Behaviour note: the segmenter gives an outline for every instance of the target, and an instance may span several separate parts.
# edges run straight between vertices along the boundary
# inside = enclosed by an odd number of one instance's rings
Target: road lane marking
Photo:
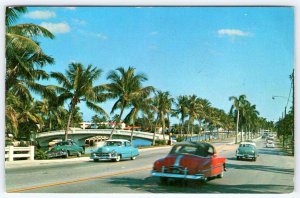
[[[146,167],[148,168],[143,167],[143,168],[136,169],[120,172],[112,173],[104,175],[93,177],[83,178],[66,181],[60,182],[56,182],[48,184],[41,185],[29,187],[16,189],[8,190],[7,193],[15,193],[32,190],[44,188],[61,185],[65,185],[74,183],[88,181],[92,180],[101,179],[114,176],[122,175],[145,170],[149,170],[153,169],[150,167]]]

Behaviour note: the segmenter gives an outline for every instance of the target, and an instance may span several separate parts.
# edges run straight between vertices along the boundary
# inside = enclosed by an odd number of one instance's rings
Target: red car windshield
[[[210,155],[207,149],[205,148],[200,147],[196,146],[186,145],[177,145],[179,146],[174,146],[171,151],[170,154],[188,154],[195,155],[203,157],[206,157]]]

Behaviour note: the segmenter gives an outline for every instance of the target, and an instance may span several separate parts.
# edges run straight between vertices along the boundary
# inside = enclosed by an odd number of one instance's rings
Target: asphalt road
[[[197,182],[190,182],[186,183],[175,181],[171,181],[166,185],[160,184],[158,179],[150,176],[150,172],[154,161],[159,158],[166,156],[170,149],[170,147],[155,149],[141,150],[140,155],[136,160],[125,160],[117,163],[108,161],[96,162],[91,161],[86,158],[78,160],[58,162],[53,161],[31,166],[7,166],[5,171],[6,173],[6,191],[9,193],[277,193],[291,193],[294,189],[294,157],[284,155],[276,148],[273,149],[264,147],[264,142],[260,139],[257,143],[260,154],[257,161],[243,160],[237,161],[234,155],[237,145],[221,144],[215,144],[219,150],[219,155],[224,155],[227,159],[227,171],[222,179],[211,179],[207,184],[201,184]]]

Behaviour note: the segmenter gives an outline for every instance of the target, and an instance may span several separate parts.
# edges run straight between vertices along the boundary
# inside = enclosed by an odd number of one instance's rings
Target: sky
[[[251,103],[255,104],[261,116],[271,121],[277,121],[282,114],[286,105],[291,106],[291,96],[288,104],[287,101],[291,85],[289,77],[294,67],[294,11],[292,7],[29,7],[27,13],[21,16],[17,23],[33,23],[45,27],[55,35],[55,40],[37,38],[46,54],[52,56],[55,60],[55,64],[46,66],[45,71],[65,72],[71,62],[79,62],[85,65],[91,64],[103,70],[102,74],[96,84],[109,83],[106,79],[108,72],[119,67],[135,67],[137,73],[144,73],[148,78],[144,85],[151,85],[160,90],[169,92],[175,98],[181,95],[195,95],[209,100],[213,106],[228,112],[232,104],[228,97],[244,94]],[[80,104],[84,120],[88,122],[95,113]],[[109,113],[114,101],[109,101],[99,105]],[[57,81],[51,80],[46,84],[53,84]],[[172,120],[173,124],[178,120]]]

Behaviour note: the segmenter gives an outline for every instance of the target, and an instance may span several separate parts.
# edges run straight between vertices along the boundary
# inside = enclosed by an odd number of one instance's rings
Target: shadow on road
[[[294,173],[294,169],[289,169],[279,168],[272,166],[261,165],[249,164],[250,165],[242,164],[244,165],[233,164],[227,163],[226,166],[229,169],[227,170],[234,169],[239,169],[246,170],[244,169],[250,170],[254,170],[270,172],[275,173],[288,174],[293,175]]]
[[[160,184],[159,179],[152,177],[148,177],[144,179],[140,179],[127,177],[126,178],[115,177],[110,179],[110,183],[116,185],[125,186],[136,191],[148,192],[153,193],[250,193],[277,193],[275,194],[282,193],[290,193],[294,190],[293,186],[271,185],[261,184],[257,185],[255,184],[229,185],[216,184],[208,182],[207,184],[202,184],[198,182],[191,181],[187,182],[183,182],[178,180],[171,181],[164,185]],[[282,192],[284,188],[286,192]]]

